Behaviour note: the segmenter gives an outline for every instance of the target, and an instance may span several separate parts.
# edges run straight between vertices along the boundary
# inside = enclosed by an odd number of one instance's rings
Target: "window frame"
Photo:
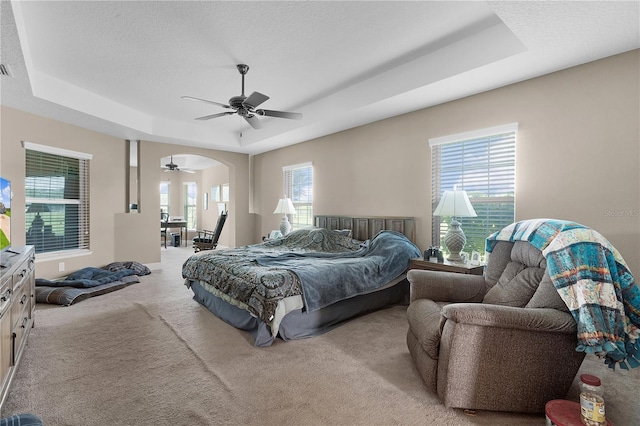
[[[171,187],[171,182],[169,181],[161,181],[159,185],[160,203],[160,211],[165,213],[170,214],[170,203],[171,199],[170,195]],[[166,204],[162,202],[163,195],[163,191],[162,187],[166,185]]]
[[[198,187],[197,182],[183,182],[183,189],[184,195],[183,199],[184,215],[184,219],[187,223],[187,230],[197,230],[197,224],[198,192]],[[193,189],[189,190],[191,186]],[[192,197],[189,195],[192,194]]]
[[[476,130],[442,137],[429,139],[432,159],[432,195],[431,199],[432,229],[432,245],[444,247],[442,239],[452,218],[432,216],[444,190],[458,189],[467,191],[471,203],[478,217],[457,217],[467,238],[464,252],[477,251],[484,254],[486,237],[514,221],[515,217],[516,151],[518,123],[511,123],[505,125]],[[468,161],[452,162],[457,149],[459,155],[467,157]],[[453,176],[457,173],[460,178],[458,182],[452,183]],[[450,150],[449,154],[443,154],[442,150]],[[443,155],[450,158],[445,158],[443,166]]]
[[[211,187],[211,198],[210,202],[217,203],[221,201],[221,186],[219,185],[214,185],[212,186]]]
[[[92,155],[91,154],[23,141],[22,143],[25,153],[25,239],[29,245],[33,242],[36,247],[36,257],[42,257],[90,253],[91,248],[90,193],[90,175]],[[41,163],[41,167],[31,170],[28,161],[29,155],[42,155],[41,160],[46,156],[52,161],[64,164],[77,161],[77,187],[71,195],[65,197],[66,180],[74,174],[64,167],[65,173],[44,175],[45,172],[50,172],[60,165]],[[31,222],[26,216],[30,207],[35,204],[40,204],[46,207],[48,211],[41,211],[45,218],[37,212],[44,232],[36,233],[31,228],[36,217]],[[55,192],[52,187],[54,177],[63,179],[64,184],[62,191],[63,197],[52,196]],[[38,185],[38,177],[41,185],[43,179],[49,178],[48,189]],[[62,219],[55,220],[56,212],[63,205]],[[77,212],[68,212],[66,206],[77,206]],[[40,171],[41,175],[27,176],[30,172]],[[45,193],[50,196],[37,196],[37,192]],[[72,230],[67,232],[70,225]]]
[[[283,167],[283,180],[284,196],[291,199],[296,211],[296,215],[288,215],[293,229],[299,229],[314,225],[313,218],[313,166],[312,161],[298,164],[286,166]],[[293,188],[294,184],[294,172],[303,169],[310,169],[311,188],[306,199],[302,201],[296,196],[296,192]]]
[[[225,203],[229,202],[230,200],[230,188],[229,183],[225,183],[221,185],[221,201]]]

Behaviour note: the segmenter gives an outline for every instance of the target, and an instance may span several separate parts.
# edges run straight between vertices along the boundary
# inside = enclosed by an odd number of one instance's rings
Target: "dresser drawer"
[[[12,304],[11,314],[14,324],[15,324],[24,316],[31,318],[30,301],[30,286],[25,283],[19,287],[14,289],[12,296],[13,303]]]
[[[22,314],[14,324],[12,338],[13,336],[12,349],[12,354],[11,361],[12,365],[16,365],[19,356],[22,350],[26,343],[27,332],[27,328],[31,326],[31,321],[28,316]]]
[[[13,284],[14,292],[20,287],[28,283],[32,274],[34,267],[34,262],[31,257],[20,264],[16,269],[13,275]]]
[[[6,385],[9,379],[10,368],[13,363],[12,352],[12,343],[13,341],[11,331],[11,319],[8,311],[3,314],[0,314],[0,387],[4,388]]]
[[[11,303],[13,299],[12,295],[13,293],[11,276],[7,279],[3,278],[0,284],[0,317],[2,317],[9,312],[11,307]]]

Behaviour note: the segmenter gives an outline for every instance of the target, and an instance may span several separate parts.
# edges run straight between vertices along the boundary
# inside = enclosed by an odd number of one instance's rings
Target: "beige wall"
[[[120,221],[116,230],[116,239],[125,243],[117,252],[118,260],[130,259],[136,256],[145,258],[140,262],[147,263],[160,262],[159,211],[159,184],[161,179],[167,179],[165,173],[159,172],[162,157],[184,154],[193,154],[212,158],[222,163],[227,168],[230,187],[230,199],[228,206],[230,214],[225,227],[228,245],[236,246],[254,243],[254,227],[255,219],[249,211],[249,156],[242,154],[145,141],[140,141],[140,156],[139,160],[140,174],[139,214],[124,214],[119,216]],[[171,216],[184,216],[181,205],[182,193],[182,182],[195,181],[198,185],[200,194],[202,194],[203,183],[202,171],[195,174],[171,174]],[[142,240],[137,239],[135,229],[140,230],[148,237]],[[199,219],[198,226],[202,225],[202,215],[198,214]],[[198,200],[201,205],[201,195]]]
[[[225,226],[229,245],[241,245],[253,243],[255,218],[249,213],[249,155],[175,145],[141,141],[139,163],[140,173],[139,214],[126,214],[127,198],[127,184],[125,176],[128,169],[126,141],[3,106],[0,110],[1,130],[0,137],[0,175],[12,181],[13,198],[12,205],[12,245],[25,244],[25,215],[15,214],[25,207],[24,191],[25,159],[22,140],[92,154],[91,166],[91,250],[89,254],[76,257],[61,256],[53,259],[44,255],[36,255],[37,277],[54,278],[87,266],[101,266],[114,261],[134,260],[146,264],[160,262],[159,213],[159,169],[162,156],[190,153],[213,158],[223,163],[228,169],[231,194],[229,209],[231,216]],[[65,262],[65,272],[58,272],[59,262]]]
[[[87,256],[49,260],[37,259],[37,276],[48,278],[59,277],[58,262],[64,260],[67,272],[86,266],[100,266],[115,260],[135,260],[145,263],[160,262],[159,225],[159,166],[161,157],[188,153],[212,157],[227,166],[231,193],[229,222],[225,225],[229,247],[255,243],[271,229],[277,229],[281,217],[271,213],[282,192],[282,166],[311,161],[314,166],[314,208],[316,214],[412,216],[416,218],[417,243],[422,249],[430,244],[430,152],[427,139],[518,121],[516,219],[547,217],[574,220],[598,230],[616,246],[635,273],[640,273],[640,78],[640,50],[631,52],[463,99],[251,157],[241,154],[144,141],[140,145],[140,213],[126,214],[126,144],[123,140],[5,107],[1,107],[0,174],[13,182],[13,243],[24,244],[24,216],[15,214],[24,203],[24,153],[21,140],[94,154],[91,164],[91,254]],[[202,191],[214,177],[201,172]]]
[[[253,157],[254,210],[257,215],[256,238],[277,227],[280,217],[271,213],[282,191],[282,166],[312,160],[314,169],[314,214],[413,216],[417,219],[417,243],[423,250],[431,243],[430,195],[431,180],[429,139],[518,121],[516,172],[516,220],[543,217],[573,220],[598,230],[620,251],[634,273],[640,273],[640,90],[640,51],[637,50],[438,106],[392,118]]]
[[[112,161],[118,157],[124,159],[126,148],[125,141],[45,118],[29,114],[6,107],[1,107],[0,174],[11,181],[14,196],[12,202],[12,244],[18,245],[25,244],[25,223],[24,208],[25,157],[22,141],[27,141],[39,144],[88,153],[94,155],[90,165],[91,177],[91,254],[76,257],[56,258],[44,262],[42,256],[36,256],[36,271],[38,277],[53,277],[66,274],[58,272],[58,262],[64,262],[66,273],[88,266],[101,266],[113,260],[114,252],[116,247],[113,232],[115,225],[114,212],[124,212],[125,200],[125,161]]]

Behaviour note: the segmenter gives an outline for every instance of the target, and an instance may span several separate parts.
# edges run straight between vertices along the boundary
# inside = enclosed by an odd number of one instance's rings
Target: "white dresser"
[[[0,255],[0,410],[6,398],[10,385],[26,345],[27,338],[34,323],[35,303],[35,252],[33,246],[18,246],[3,250]]]

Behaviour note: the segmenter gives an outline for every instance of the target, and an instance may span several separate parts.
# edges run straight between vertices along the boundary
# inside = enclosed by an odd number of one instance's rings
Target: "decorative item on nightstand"
[[[461,224],[456,219],[456,217],[476,217],[477,215],[470,202],[466,191],[462,190],[458,190],[454,187],[453,191],[445,191],[440,201],[433,214],[435,216],[451,216],[452,220],[448,230],[444,237],[444,243],[450,254],[447,259],[451,261],[461,261],[460,251],[462,251],[466,242],[466,238],[461,228]]]
[[[280,224],[280,230],[283,236],[286,236],[291,230],[291,225],[288,219],[287,214],[296,214],[293,204],[290,198],[284,198],[280,199],[275,210],[274,209],[274,214],[283,214],[282,220]]]
[[[424,255],[424,260],[425,260],[433,262],[438,262],[442,263],[444,260],[442,252],[439,247],[435,246],[432,246],[428,248],[430,249],[425,250]]]

